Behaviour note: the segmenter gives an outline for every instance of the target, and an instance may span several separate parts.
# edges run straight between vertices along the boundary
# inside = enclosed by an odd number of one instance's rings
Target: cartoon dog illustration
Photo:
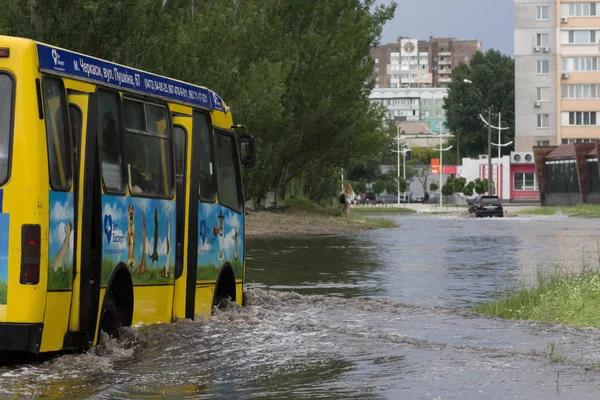
[[[238,260],[239,258],[238,244],[239,234],[238,236],[239,231],[239,227],[235,225],[234,230],[234,234],[233,236],[235,247],[233,255],[234,260]]]
[[[66,271],[65,265],[68,254],[69,247],[69,243],[72,230],[72,223],[69,221],[64,229],[66,235],[60,248],[51,264],[51,268],[56,272],[60,267],[64,271]]]
[[[218,258],[221,262],[224,258],[223,246],[224,236],[224,217],[221,210],[219,215],[218,218],[219,223],[218,227],[214,227],[213,234],[218,237],[219,247]]]
[[[166,278],[170,278],[171,276],[170,265],[171,258],[170,247],[170,217],[168,217],[167,235],[166,240],[167,250],[166,255],[166,259],[164,267],[162,272],[161,273],[161,277]]]
[[[128,223],[127,236],[128,256],[126,264],[129,268],[131,272],[135,265],[135,250],[136,238],[134,220],[134,206],[128,206]]]
[[[139,277],[147,271],[146,256],[147,252],[146,251],[146,246],[147,230],[145,216],[145,210],[142,208],[142,251],[137,268],[137,273]]]
[[[154,264],[155,261],[158,265],[158,262],[159,258],[157,250],[158,243],[159,237],[158,239],[158,234],[159,214],[158,209],[155,209],[155,213],[154,217],[155,223],[154,237],[153,252],[152,254],[148,256],[151,261],[151,268]]]

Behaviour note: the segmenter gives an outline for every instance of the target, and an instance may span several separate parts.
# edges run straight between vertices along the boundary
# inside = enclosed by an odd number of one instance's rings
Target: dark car
[[[477,201],[473,203],[469,209],[469,213],[473,214],[477,217],[504,217],[504,212],[501,200],[498,196],[481,196]]]
[[[398,197],[394,195],[381,195],[376,198],[376,203],[379,204],[394,204],[398,203]]]

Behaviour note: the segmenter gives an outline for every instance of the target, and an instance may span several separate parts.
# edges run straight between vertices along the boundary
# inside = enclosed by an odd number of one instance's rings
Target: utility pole
[[[397,150],[393,150],[391,151],[397,153],[397,205],[399,208],[400,204],[400,180],[399,182],[400,174],[399,176],[400,170],[400,152],[401,154],[400,147],[400,126],[398,123],[397,128],[397,135],[395,141],[396,139],[397,145]]]
[[[480,113],[479,115],[480,119],[488,126],[488,129],[492,128],[498,130],[498,143],[492,143],[492,145],[498,147],[498,157],[499,161],[498,161],[500,164],[501,154],[501,147],[504,147],[512,144],[514,142],[512,141],[502,144],[501,141],[501,131],[503,130],[507,130],[510,128],[508,127],[504,127],[504,129],[501,125],[501,113],[499,113],[498,120],[499,118],[498,126],[491,126],[488,119],[487,121]]]
[[[493,195],[492,168],[492,141],[491,143],[492,137],[491,112],[491,105],[488,105],[488,195]]]

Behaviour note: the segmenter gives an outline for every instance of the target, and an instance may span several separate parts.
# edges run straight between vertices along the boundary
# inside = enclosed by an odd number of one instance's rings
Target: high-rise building
[[[515,0],[515,32],[514,36],[515,62],[515,151],[531,151],[532,146],[556,145],[600,140],[600,60],[599,51],[600,29],[600,2],[578,2],[570,0]]]
[[[371,55],[375,61],[374,75],[376,80],[376,88],[411,88],[444,87],[450,83],[452,69],[462,61],[468,63],[475,52],[483,50],[481,42],[476,40],[459,40],[452,38],[435,38],[431,37],[429,41],[422,41],[413,38],[399,37],[396,43],[390,43],[371,49]]]

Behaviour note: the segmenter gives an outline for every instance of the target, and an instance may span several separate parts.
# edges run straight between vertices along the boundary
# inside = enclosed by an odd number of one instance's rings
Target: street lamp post
[[[411,150],[406,148],[400,149],[400,125],[397,125],[397,134],[396,138],[397,146],[397,150],[393,150],[391,151],[397,153],[397,190],[398,194],[397,199],[397,205],[400,206],[400,179],[399,181],[400,173],[400,154],[402,154],[403,160],[403,180],[406,181],[406,153]],[[404,190],[403,195],[404,202],[406,205],[406,198]]]
[[[440,152],[440,164],[439,177],[440,175],[439,182],[439,188],[440,192],[439,195],[440,209],[442,206],[442,193],[443,171],[443,163],[442,156],[443,152],[452,149],[453,146],[449,146],[448,148],[444,149],[442,147],[442,138],[450,136],[449,134],[445,135],[443,133],[443,122],[440,128],[440,133],[436,135],[438,135],[440,139],[439,149],[432,149]],[[435,133],[430,130],[426,125],[423,125],[428,132],[435,135]]]

